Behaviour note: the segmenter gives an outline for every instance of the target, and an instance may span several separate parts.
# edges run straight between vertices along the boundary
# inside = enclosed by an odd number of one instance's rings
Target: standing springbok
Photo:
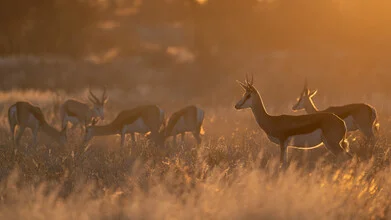
[[[60,117],[62,121],[62,128],[66,127],[69,122],[74,125],[80,124],[80,126],[85,128],[93,122],[97,122],[97,120],[92,120],[99,118],[103,120],[104,118],[104,105],[108,102],[108,97],[106,93],[107,91],[107,87],[104,87],[104,90],[101,99],[97,98],[92,92],[90,88],[89,89],[90,96],[87,98],[93,103],[93,107],[91,109],[87,103],[83,103],[73,99],[70,99],[64,102],[64,103],[60,108]]]
[[[19,142],[23,133],[26,128],[30,128],[32,130],[33,138],[33,145],[37,145],[37,136],[40,129],[56,141],[61,145],[63,145],[67,142],[66,133],[66,128],[62,128],[61,133],[47,123],[42,112],[40,108],[29,103],[20,101],[16,103],[9,107],[8,112],[8,118],[11,134],[12,140],[15,145],[19,145]],[[18,131],[16,135],[16,140],[14,136],[15,134],[15,129],[18,124]]]
[[[265,132],[270,140],[280,146],[280,161],[285,169],[287,162],[287,152],[288,146],[304,149],[309,149],[318,147],[323,143],[332,154],[336,155],[347,155],[350,159],[351,155],[347,152],[348,148],[348,143],[346,140],[346,126],[343,120],[331,113],[320,113],[296,116],[290,115],[279,115],[277,116],[269,115],[266,110],[262,99],[258,91],[253,85],[253,78],[250,83],[247,79],[244,83],[237,81],[245,91],[243,96],[234,107],[237,109],[245,109],[250,108],[258,124]]]
[[[153,140],[156,140],[163,123],[164,119],[164,111],[155,105],[144,105],[128,110],[121,111],[114,120],[110,123],[106,125],[99,126],[93,125],[87,127],[84,139],[84,145],[87,145],[90,140],[95,136],[100,136],[113,135],[117,134],[121,135],[121,148],[123,148],[125,141],[125,135],[128,133],[145,133],[149,132]]]
[[[160,131],[159,136],[159,143],[164,145],[165,140],[171,136],[173,137],[173,145],[176,146],[176,138],[178,134],[181,134],[181,139],[182,143],[184,142],[185,132],[191,132],[196,140],[198,145],[201,144],[201,139],[200,134],[204,134],[204,129],[203,131],[202,125],[204,118],[204,111],[201,109],[193,105],[191,105],[181,109],[178,111],[173,113],[169,119],[166,126]]]
[[[309,114],[320,112],[328,112],[336,114],[339,117],[344,120],[348,131],[352,131],[359,130],[365,135],[368,140],[373,140],[375,136],[375,131],[377,132],[379,129],[379,124],[377,121],[377,114],[375,108],[367,104],[361,103],[350,104],[342,106],[330,107],[324,110],[320,111],[317,109],[311,97],[316,96],[317,90],[311,92],[308,88],[308,84],[306,80],[305,82],[304,88],[300,96],[297,100],[297,102],[292,108],[293,111],[296,111],[304,109]]]

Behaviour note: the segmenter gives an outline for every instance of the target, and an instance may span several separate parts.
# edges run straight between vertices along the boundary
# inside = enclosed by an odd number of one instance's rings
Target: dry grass
[[[353,161],[346,163],[338,163],[323,148],[310,151],[290,150],[290,168],[284,172],[278,169],[278,147],[270,143],[254,122],[249,112],[237,112],[229,108],[206,108],[205,134],[202,146],[196,149],[194,139],[189,135],[184,146],[176,148],[170,145],[161,149],[150,145],[141,137],[136,145],[121,151],[119,147],[119,138],[114,136],[94,138],[91,147],[86,150],[80,147],[81,136],[78,128],[68,130],[70,142],[65,148],[61,148],[43,135],[39,138],[40,145],[35,148],[30,147],[31,135],[27,131],[22,141],[22,146],[16,153],[11,143],[5,114],[8,106],[19,97],[29,97],[41,104],[47,117],[52,124],[59,127],[55,112],[58,104],[54,103],[52,94],[28,95],[15,91],[14,94],[1,94],[3,110],[0,120],[0,219],[7,219],[384,219],[391,218],[390,208],[390,171],[388,134],[390,130],[383,114],[381,122],[382,131],[375,147],[367,147],[360,139],[360,134],[356,134],[357,140],[350,143],[357,156]],[[108,113],[108,118],[112,118],[119,109],[114,103],[111,108],[116,110]],[[177,107],[166,110],[171,112]]]

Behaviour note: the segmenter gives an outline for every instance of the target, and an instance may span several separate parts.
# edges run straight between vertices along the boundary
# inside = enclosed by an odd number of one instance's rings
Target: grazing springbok
[[[87,103],[83,103],[73,99],[70,99],[64,102],[64,103],[60,108],[60,117],[62,121],[62,128],[66,127],[69,122],[74,125],[80,124],[81,127],[84,128],[91,124],[94,120],[95,124],[97,122],[96,118],[104,119],[104,105],[108,102],[107,89],[105,86],[101,99],[97,98],[92,92],[90,88],[89,90],[90,96],[87,98],[93,103],[93,107],[91,109]]]
[[[67,142],[66,133],[66,128],[62,128],[61,133],[47,123],[42,112],[40,108],[29,103],[20,101],[16,103],[9,107],[8,112],[8,118],[11,134],[12,139],[15,145],[19,145],[19,142],[23,133],[26,128],[30,128],[32,132],[33,136],[33,144],[36,145],[37,143],[37,136],[40,129],[56,141],[61,145],[63,145]],[[19,127],[15,139],[15,129],[18,124],[18,128]]]
[[[250,108],[258,124],[265,132],[270,140],[280,146],[280,161],[285,169],[287,162],[287,152],[288,146],[304,149],[309,149],[319,147],[323,143],[331,153],[337,156],[340,155],[346,155],[350,158],[352,157],[348,152],[348,143],[346,140],[346,126],[343,120],[331,113],[320,113],[296,116],[290,115],[280,115],[276,116],[268,114],[266,110],[262,99],[258,91],[253,85],[253,78],[250,83],[247,79],[244,83],[237,81],[245,91],[243,96],[234,107],[237,109],[245,109]]]
[[[379,129],[379,125],[375,108],[367,104],[361,103],[350,104],[342,106],[333,106],[321,111],[318,110],[313,101],[312,98],[317,93],[317,89],[311,92],[308,88],[307,80],[305,83],[304,88],[297,101],[297,102],[292,108],[293,111],[296,111],[304,109],[307,113],[311,114],[319,112],[328,112],[336,114],[339,117],[344,120],[348,131],[354,131],[359,130],[365,135],[368,140],[374,140],[375,134]]]
[[[99,126],[93,125],[87,127],[84,139],[84,145],[87,145],[90,140],[95,136],[102,136],[113,135],[117,134],[121,135],[121,148],[125,145],[125,135],[128,133],[145,133],[149,132],[154,141],[157,137],[162,126],[164,119],[164,111],[155,105],[144,105],[128,110],[121,111],[114,120],[110,123],[106,125]]]
[[[204,118],[204,111],[201,109],[193,105],[191,105],[181,109],[178,111],[173,113],[169,119],[166,126],[162,127],[165,128],[160,130],[158,143],[164,144],[165,140],[171,136],[173,137],[173,145],[176,146],[176,138],[178,134],[181,134],[181,139],[182,143],[184,142],[185,132],[191,132],[196,140],[197,144],[201,144],[201,139],[200,134],[204,134],[204,131],[202,127],[203,122]]]

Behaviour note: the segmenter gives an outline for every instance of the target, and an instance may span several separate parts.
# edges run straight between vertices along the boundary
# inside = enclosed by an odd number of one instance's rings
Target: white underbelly
[[[344,118],[345,123],[348,131],[353,131],[358,129],[352,116],[347,116],[349,117]]]
[[[322,131],[319,129],[316,130],[310,133],[291,136],[290,136],[287,141],[289,147],[307,149],[316,148],[322,145],[323,144],[322,137]],[[273,137],[269,136],[267,137],[273,142],[277,144],[279,144],[279,140]]]
[[[124,126],[124,129],[125,133],[146,133],[150,131],[150,129],[145,123],[142,118],[139,118],[131,124]]]

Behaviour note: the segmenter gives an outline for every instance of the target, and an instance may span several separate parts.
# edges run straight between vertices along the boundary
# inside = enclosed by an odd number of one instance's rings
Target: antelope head
[[[311,91],[308,88],[308,84],[306,79],[305,82],[304,87],[301,93],[299,98],[297,98],[297,102],[292,108],[293,111],[297,111],[300,110],[305,109],[306,106],[311,105],[312,105],[312,97],[317,94],[317,90]]]
[[[89,90],[90,96],[88,97],[89,99],[93,104],[93,112],[92,117],[95,118],[102,118],[100,119],[104,120],[104,105],[107,103],[108,99],[107,92],[107,88],[105,85],[102,95],[101,99],[97,98],[92,92],[90,87]]]
[[[253,97],[256,97],[257,95],[257,90],[254,88],[253,83],[253,75],[250,82],[246,74],[246,77],[245,82],[243,82],[237,81],[244,91],[244,93],[242,97],[237,103],[235,106],[236,109],[243,109],[250,108],[252,107]]]

